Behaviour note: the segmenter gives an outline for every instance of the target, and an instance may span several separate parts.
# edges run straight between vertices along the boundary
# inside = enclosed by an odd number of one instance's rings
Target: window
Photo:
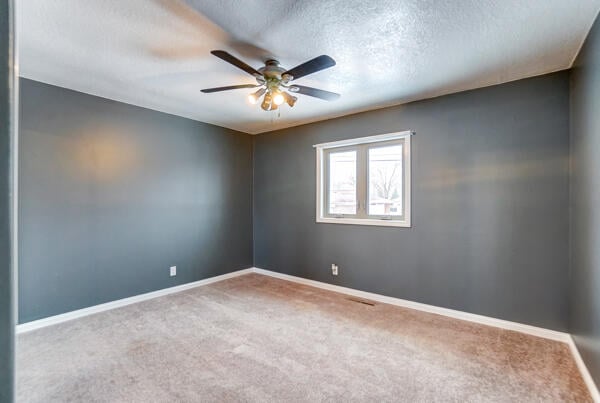
[[[317,159],[317,222],[348,224],[410,227],[410,143],[412,132],[406,131],[316,145]]]

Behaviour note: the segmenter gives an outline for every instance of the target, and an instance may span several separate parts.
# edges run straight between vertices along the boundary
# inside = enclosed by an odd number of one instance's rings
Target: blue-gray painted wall
[[[252,139],[250,135],[29,80],[22,79],[20,101],[20,229],[19,322],[25,322],[245,268],[252,266]],[[169,268],[177,265],[177,276],[169,278]]]
[[[13,100],[12,53],[12,40],[9,1],[5,0],[0,0],[0,402],[5,403],[12,402],[14,395],[13,387],[14,383],[13,373],[14,365],[14,304],[11,252],[11,154],[11,132]]]
[[[597,18],[574,64],[571,77],[571,268],[570,311],[570,330],[580,353],[596,383],[600,386],[600,153],[600,19]]]
[[[344,117],[259,135],[255,138],[254,167],[254,258],[257,267],[405,299],[563,331],[567,329],[569,202],[569,74],[567,71]],[[315,153],[312,144],[409,129],[413,131],[412,178],[413,228],[374,227],[315,223]],[[330,270],[331,263],[339,264],[340,275],[332,278]],[[304,98],[301,102],[321,102]]]

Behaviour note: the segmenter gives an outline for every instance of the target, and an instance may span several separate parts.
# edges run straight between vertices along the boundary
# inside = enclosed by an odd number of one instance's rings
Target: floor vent
[[[366,305],[373,306],[375,305],[375,303],[370,301],[358,299],[352,298],[348,298],[348,300],[359,303]]]

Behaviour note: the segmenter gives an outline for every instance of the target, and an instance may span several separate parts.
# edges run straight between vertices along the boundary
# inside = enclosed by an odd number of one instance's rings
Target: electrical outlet
[[[177,270],[176,266],[171,266],[170,269],[170,276],[176,276],[176,270]]]
[[[337,276],[338,274],[338,266],[336,264],[332,264],[331,266],[332,274],[333,276]]]

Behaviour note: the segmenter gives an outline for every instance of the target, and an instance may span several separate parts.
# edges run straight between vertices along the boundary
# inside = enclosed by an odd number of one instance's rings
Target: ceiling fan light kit
[[[251,104],[256,104],[262,95],[264,95],[267,90],[265,89],[267,88],[260,88],[260,89],[253,93],[248,96],[248,99]]]
[[[339,98],[339,94],[319,89],[290,83],[294,80],[331,67],[336,64],[332,58],[326,55],[319,56],[289,70],[283,69],[277,60],[271,59],[267,60],[264,66],[257,70],[227,52],[220,50],[213,50],[212,54],[233,65],[255,77],[257,84],[247,84],[213,88],[200,90],[204,93],[218,92],[236,89],[261,87],[247,97],[250,104],[257,104],[262,96],[261,108],[266,111],[276,110],[281,105],[286,103],[292,108],[298,99],[286,91],[297,93],[329,101]]]

